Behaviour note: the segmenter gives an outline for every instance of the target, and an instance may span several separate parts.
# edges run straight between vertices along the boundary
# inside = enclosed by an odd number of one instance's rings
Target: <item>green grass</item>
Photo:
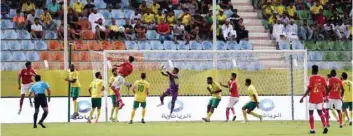
[[[308,136],[309,126],[308,121],[293,121],[287,122],[273,121],[261,122],[250,122],[246,124],[243,124],[239,122],[213,122],[209,123],[199,122],[157,122],[144,124],[136,123],[132,125],[125,123],[100,123],[96,124],[78,123],[62,123],[48,124],[46,129],[41,128],[33,129],[31,124],[1,124],[2,130],[1,135],[5,136],[48,136],[110,136],[114,135],[121,136],[193,136],[268,136]],[[338,128],[338,124],[332,122],[332,126],[329,130],[328,136],[348,136],[352,135],[352,126],[346,126],[343,128]],[[316,122],[316,132],[318,136],[322,135],[322,128],[320,122]]]

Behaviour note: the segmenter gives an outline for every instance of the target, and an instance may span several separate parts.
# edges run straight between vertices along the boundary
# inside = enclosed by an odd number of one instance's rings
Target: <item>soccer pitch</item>
[[[138,122],[131,125],[125,122],[119,123],[100,123],[96,124],[78,123],[47,123],[47,128],[44,129],[39,126],[35,129],[32,128],[32,124],[1,124],[1,135],[4,136],[40,136],[38,135],[47,136],[98,136],[110,136],[114,135],[123,136],[182,136],[180,135],[189,136],[216,136],[214,135],[223,136],[307,136],[309,131],[309,123],[306,121],[266,121],[262,123],[254,121],[244,124],[238,121],[234,122],[212,122],[208,123],[202,122],[147,122],[147,124],[142,124]],[[344,126],[344,128],[339,128],[337,122],[332,122],[327,136],[352,136],[352,126]],[[320,122],[316,122],[315,126],[316,128],[316,135],[322,135],[322,126]]]

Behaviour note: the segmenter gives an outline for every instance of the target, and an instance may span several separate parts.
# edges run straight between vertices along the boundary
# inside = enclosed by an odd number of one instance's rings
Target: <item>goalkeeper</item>
[[[161,70],[161,74],[164,76],[169,77],[169,88],[164,92],[163,93],[160,97],[161,104],[157,105],[157,107],[163,106],[164,104],[164,98],[167,96],[172,96],[171,107],[170,111],[170,115],[172,114],[174,109],[176,100],[177,100],[179,87],[179,82],[178,84],[179,79],[178,72],[179,74],[179,69],[175,67],[172,72],[166,71],[164,66],[162,66]]]

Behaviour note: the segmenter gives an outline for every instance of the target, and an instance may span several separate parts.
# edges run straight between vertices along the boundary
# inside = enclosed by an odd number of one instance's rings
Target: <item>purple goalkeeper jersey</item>
[[[176,74],[168,74],[169,80],[169,86],[170,84],[169,88],[175,90],[173,91],[178,91],[179,87],[179,76]]]

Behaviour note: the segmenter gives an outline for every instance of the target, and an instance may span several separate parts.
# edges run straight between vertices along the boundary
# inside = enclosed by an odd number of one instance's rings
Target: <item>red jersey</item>
[[[119,72],[120,73],[126,76],[126,77],[130,75],[132,73],[133,69],[133,65],[132,64],[128,62],[124,62],[124,63],[120,65]]]
[[[327,85],[326,84],[325,78],[321,77],[323,76],[316,75],[314,75],[310,77],[309,82],[308,88],[310,91],[310,96],[309,101],[310,103],[314,103],[318,104],[319,103],[323,103],[324,99],[324,93],[325,95]]]
[[[228,85],[231,93],[231,97],[239,97],[238,88],[236,80],[232,81],[231,79],[229,82],[228,80]]]
[[[28,84],[33,82],[32,77],[36,75],[36,73],[33,68],[29,69],[25,68],[26,69],[22,69],[19,74],[20,78],[21,76],[22,84]]]
[[[166,32],[170,31],[170,26],[168,25],[170,24],[165,23],[157,25],[157,32],[161,33],[162,31],[163,33]]]
[[[341,91],[343,87],[342,81],[336,77],[333,77],[329,79],[329,86],[330,90],[329,91],[329,98],[334,99],[341,99]]]

